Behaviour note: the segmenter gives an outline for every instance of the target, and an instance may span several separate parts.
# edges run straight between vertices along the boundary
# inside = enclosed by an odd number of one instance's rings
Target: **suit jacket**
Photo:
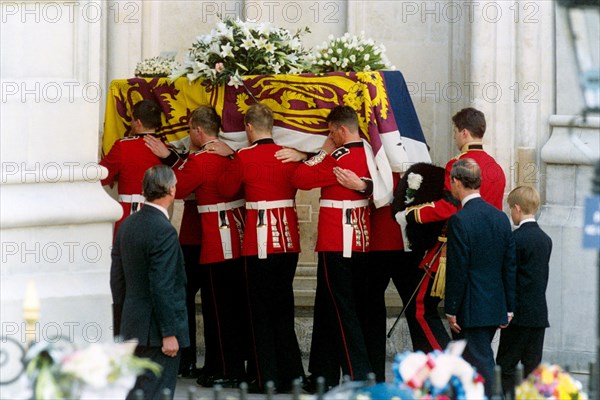
[[[141,346],[162,346],[162,337],[176,336],[181,348],[189,346],[189,338],[185,297],[186,278],[183,257],[175,229],[163,213],[154,207],[147,205],[124,220],[117,233],[112,251],[111,277],[110,281],[114,307],[117,312],[115,316],[115,335],[120,335],[126,340],[136,338]],[[118,314],[120,307],[122,311],[120,318]]]
[[[552,241],[548,235],[544,233],[537,223],[532,221],[523,224],[513,232],[516,246],[517,281],[516,304],[515,315],[510,325],[518,325],[530,327],[549,327],[546,298],[545,294],[549,275],[549,261],[552,249]]]
[[[513,312],[515,307],[516,266],[515,261],[515,245],[508,216],[480,198],[475,198],[468,201],[463,208],[450,218],[448,228],[446,279],[445,310],[447,314],[456,315],[458,324],[463,328],[497,326],[507,323],[507,312]]]

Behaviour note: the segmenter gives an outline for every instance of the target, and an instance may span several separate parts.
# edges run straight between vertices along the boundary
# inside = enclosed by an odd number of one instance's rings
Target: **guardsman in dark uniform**
[[[203,286],[205,278],[201,273],[205,270],[199,267],[200,248],[201,242],[200,214],[198,213],[195,192],[184,200],[184,205],[179,235],[179,241],[183,251],[187,281],[186,288],[186,303],[188,314],[188,325],[190,337],[190,346],[182,350],[182,355],[180,363],[179,374],[185,378],[198,378],[200,371],[196,368],[197,358],[196,323],[196,294]],[[209,355],[204,357],[206,360],[210,359]]]
[[[370,220],[368,200],[372,188],[365,150],[359,135],[358,119],[355,111],[349,106],[338,106],[333,109],[327,118],[330,133],[321,151],[297,167],[291,183],[301,189],[321,188],[321,193],[316,250],[318,254],[317,286],[314,313],[314,319],[309,368],[312,375],[306,388],[313,391],[315,377],[324,376],[327,387],[339,384],[340,369],[353,380],[363,380],[372,371],[359,318],[361,298],[364,294],[365,259],[370,243]],[[361,180],[362,187],[351,190],[338,183],[336,172],[343,174],[342,168],[353,171]]]
[[[415,306],[414,299],[409,301],[420,279],[420,274],[417,266],[421,258],[416,252],[405,252],[400,226],[394,219],[389,205],[378,208],[371,207],[371,235],[370,250],[368,256],[368,279],[366,283],[368,290],[366,301],[367,317],[363,322],[363,329],[371,363],[378,382],[385,381],[387,314],[385,300],[385,292],[390,280],[392,280],[402,300],[403,304],[407,309],[404,314],[407,322],[414,347],[424,335],[415,318]],[[393,173],[395,188],[400,178],[398,173]]]
[[[424,224],[432,222],[445,221],[457,211],[460,204],[451,198],[450,172],[455,162],[460,159],[469,158],[475,160],[481,168],[481,197],[486,201],[501,210],[506,180],[503,170],[493,158],[483,150],[482,140],[486,129],[485,115],[480,111],[473,108],[466,108],[453,115],[453,135],[455,143],[461,153],[446,164],[445,171],[444,196],[439,200],[407,208],[405,212],[397,214],[398,222]],[[431,332],[428,336],[429,347],[421,350],[427,351],[431,349],[442,349],[449,340],[446,330],[441,328],[441,320],[438,314],[437,305],[441,299],[436,301],[432,299],[430,293],[435,281],[435,275],[441,265],[445,272],[445,236],[441,236],[438,244],[428,251],[423,262],[431,273],[422,284],[423,288],[415,297],[417,310],[423,310],[417,314],[417,319],[424,330]]]
[[[158,104],[150,100],[142,100],[134,105],[132,111],[131,135],[115,142],[108,154],[98,163],[108,169],[108,176],[101,181],[101,185],[112,185],[118,179],[118,200],[123,209],[123,216],[115,224],[114,233],[116,233],[121,222],[132,213],[138,211],[144,203],[144,198],[142,194],[142,182],[145,171],[153,166],[161,164],[161,160],[147,148],[143,139],[144,135],[153,135],[161,125],[161,110]]]
[[[205,270],[207,282],[201,293],[205,330],[205,341],[208,355],[200,383],[205,386],[221,385],[225,387],[236,387],[245,376],[245,363],[246,349],[241,338],[247,336],[245,293],[241,247],[244,218],[244,200],[238,196],[225,196],[220,193],[219,182],[221,173],[228,168],[232,160],[209,152],[209,148],[218,141],[218,134],[220,127],[220,119],[212,107],[202,106],[192,112],[189,120],[191,141],[199,150],[190,154],[183,165],[176,170],[177,182],[177,198],[187,198],[191,193],[195,193],[197,210],[200,215],[201,243],[199,263]]]
[[[290,391],[293,379],[304,378],[304,371],[294,323],[294,301],[293,284],[300,248],[298,219],[295,206],[296,187],[289,181],[299,163],[283,162],[276,158],[276,152],[283,149],[272,140],[273,112],[267,105],[255,104],[247,110],[244,121],[250,147],[239,150],[235,156],[238,166],[236,175],[223,174],[223,187],[231,193],[237,192],[243,183],[247,213],[242,252],[246,259],[246,276],[248,288],[253,353],[256,364],[256,385],[250,388],[254,391],[264,391],[264,384],[272,380],[278,392]]]

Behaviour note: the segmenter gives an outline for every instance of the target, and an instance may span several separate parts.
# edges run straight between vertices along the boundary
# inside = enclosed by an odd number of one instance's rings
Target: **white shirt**
[[[462,199],[461,203],[463,207],[464,207],[467,202],[472,199],[476,198],[481,197],[480,193],[474,193],[472,194],[471,194]]]
[[[523,220],[519,223],[520,224],[516,226],[517,228],[521,227],[524,223],[531,222],[536,222],[535,218],[528,218]]]
[[[151,202],[147,202],[143,204],[145,205],[143,206],[151,206],[156,208],[162,212],[166,217],[168,219],[169,219],[169,215],[167,209],[157,204]]]

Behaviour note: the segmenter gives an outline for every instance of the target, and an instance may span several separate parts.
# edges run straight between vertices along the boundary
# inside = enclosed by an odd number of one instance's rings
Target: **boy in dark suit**
[[[540,197],[535,189],[527,186],[520,186],[511,191],[507,199],[510,209],[511,218],[517,228],[513,233],[516,245],[517,259],[517,280],[516,307],[514,317],[509,326],[502,330],[496,362],[502,369],[502,384],[505,394],[511,393],[514,399],[515,368],[521,360],[526,377],[541,363],[545,330],[549,326],[547,305],[545,294],[547,286],[549,273],[549,261],[552,249],[552,242],[550,238],[539,226],[534,217],[540,204]]]

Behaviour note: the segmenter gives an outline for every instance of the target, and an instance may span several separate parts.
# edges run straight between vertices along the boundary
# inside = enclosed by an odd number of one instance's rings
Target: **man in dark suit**
[[[175,389],[181,348],[189,346],[189,338],[186,307],[186,281],[183,257],[175,229],[169,221],[167,209],[174,202],[176,179],[174,173],[168,166],[158,165],[147,170],[143,179],[143,194],[147,201],[140,211],[133,214],[124,221],[117,233],[112,251],[111,277],[110,281],[113,300],[115,335],[121,335],[124,340],[138,340],[135,354],[140,357],[149,358],[162,366],[162,371],[159,377],[148,371],[139,377],[128,398],[138,389],[143,389],[146,399],[159,399],[164,388],[169,388],[173,396]]]
[[[454,339],[466,339],[467,343],[463,356],[466,361],[473,365],[484,378],[486,396],[491,397],[494,377],[493,371],[495,364],[491,342],[498,326],[505,327],[511,321],[515,304],[516,276],[515,245],[508,216],[482,199],[479,192],[481,181],[481,172],[477,163],[471,159],[460,159],[452,167],[450,175],[452,195],[461,201],[462,209],[450,218],[448,226],[448,238],[445,307],[446,314]]]
[[[523,363],[525,377],[529,375],[541,362],[542,358],[545,329],[549,327],[547,301],[545,296],[549,275],[549,264],[552,248],[552,240],[540,227],[535,219],[540,203],[540,196],[534,188],[527,186],[520,186],[510,192],[507,199],[513,223],[519,227],[513,233],[516,247],[517,267],[517,279],[516,306],[515,315],[509,327],[502,330],[496,362],[502,369],[502,384],[505,395],[510,395],[515,398],[514,393],[516,374],[516,367],[519,361]]]

